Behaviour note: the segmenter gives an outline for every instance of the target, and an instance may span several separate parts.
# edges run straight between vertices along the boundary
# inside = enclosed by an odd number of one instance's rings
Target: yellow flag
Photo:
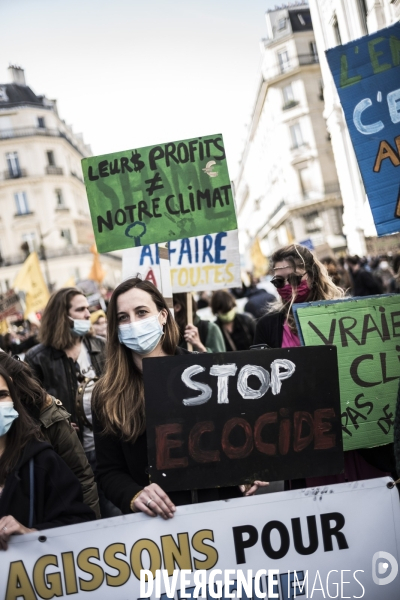
[[[62,287],[63,288],[76,287],[76,281],[74,276],[71,276],[64,284]]]
[[[49,299],[49,292],[43,277],[37,253],[33,251],[25,261],[21,269],[18,273],[12,286],[19,291],[25,292],[25,310],[24,315],[26,318],[29,313],[40,311],[44,309]]]
[[[88,276],[88,279],[95,281],[100,284],[103,280],[105,276],[105,272],[102,267],[100,261],[99,255],[95,244],[93,244],[90,250],[94,254],[91,270]]]
[[[5,335],[7,332],[8,334],[8,323],[6,320],[2,320],[1,322],[0,320],[0,335]]]
[[[260,243],[257,237],[250,250],[251,259],[253,266],[254,277],[260,277],[266,274],[268,270],[269,266],[269,261],[264,255],[261,249]]]

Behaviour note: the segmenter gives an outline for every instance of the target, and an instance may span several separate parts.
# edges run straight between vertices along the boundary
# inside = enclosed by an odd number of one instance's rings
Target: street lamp
[[[52,284],[50,278],[49,268],[47,258],[46,252],[43,240],[46,237],[51,233],[52,233],[52,229],[47,232],[48,233],[42,234],[40,223],[39,225],[40,247],[40,258],[43,260],[45,268],[45,275],[47,286],[50,293],[52,290]]]

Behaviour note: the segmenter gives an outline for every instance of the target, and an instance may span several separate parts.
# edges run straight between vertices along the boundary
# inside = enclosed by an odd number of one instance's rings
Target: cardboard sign
[[[173,293],[202,291],[237,287],[241,287],[240,261],[238,237],[237,230],[212,234],[168,242],[172,289]],[[123,280],[140,274],[143,280],[151,280],[158,288],[160,279],[160,260],[158,246],[155,244],[138,248],[127,249],[123,251]]]
[[[338,352],[338,358],[344,449],[349,450],[386,444],[393,441],[393,426],[399,378],[400,332],[400,297],[394,294],[333,301],[322,301],[294,305],[294,312],[303,343],[308,346],[335,344]]]
[[[98,252],[103,252],[151,244],[229,230],[237,228],[236,216],[222,135],[214,135],[83,159],[82,166]]]
[[[257,479],[268,481],[334,474],[343,471],[343,457],[341,436],[339,391],[336,348],[302,348],[232,352],[227,353],[187,355],[147,359],[143,361],[149,467],[150,480],[157,483],[166,490],[174,490],[221,487],[252,482]]]
[[[0,321],[1,321],[9,317],[23,312],[19,297],[13,289],[9,289],[6,293],[0,295]]]
[[[211,598],[210,591],[221,600],[231,595],[250,600],[274,598],[285,600],[296,598],[361,598],[369,600],[399,600],[399,579],[398,572],[400,515],[397,488],[388,489],[389,478],[381,478],[320,488],[279,493],[178,507],[174,518],[166,521],[141,514],[134,514],[12,537],[8,550],[1,555],[0,599],[9,600],[31,600],[54,597],[93,600],[134,600],[145,597],[148,586],[141,592],[139,579],[142,570],[165,570],[157,578],[151,598],[184,598]],[[244,577],[248,586],[240,593],[235,593]],[[204,576],[204,589],[194,588]]]
[[[345,116],[371,208],[378,235],[388,234],[400,231],[400,62],[399,58],[400,40],[400,23],[327,51],[326,56],[333,75]]]

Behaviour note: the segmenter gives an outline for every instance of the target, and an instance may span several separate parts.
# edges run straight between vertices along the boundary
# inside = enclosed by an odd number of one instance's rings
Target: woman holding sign
[[[141,511],[152,517],[159,515],[165,519],[173,517],[177,505],[189,504],[196,499],[190,490],[171,492],[169,496],[155,483],[149,483],[142,360],[146,358],[178,355],[188,353],[178,346],[179,331],[163,296],[151,282],[133,278],[125,281],[116,288],[110,300],[108,311],[108,342],[106,370],[96,386],[93,395],[93,420],[99,481],[105,494],[124,514]],[[223,488],[201,489],[196,492],[198,502],[232,498],[242,496],[237,486]],[[160,388],[160,403],[164,400],[166,392]]]
[[[271,281],[275,286],[282,300],[280,307],[274,309],[259,320],[257,324],[254,344],[265,344],[273,348],[286,348],[301,346],[292,310],[293,303],[298,303],[342,298],[344,294],[342,289],[337,287],[331,280],[324,265],[305,247],[294,244],[277,250],[272,256],[271,260],[274,276]],[[345,473],[334,476],[311,478],[289,482],[292,489],[305,486],[309,487],[387,476],[392,467],[393,452],[390,448],[387,454],[383,447],[349,451],[344,453],[345,459]]]

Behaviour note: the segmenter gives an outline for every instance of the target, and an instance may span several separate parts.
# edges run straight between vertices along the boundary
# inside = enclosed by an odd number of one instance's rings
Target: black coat
[[[104,435],[102,424],[94,412],[93,417],[93,426],[97,464],[96,474],[105,496],[125,514],[131,513],[130,502],[139,491],[149,484],[147,449],[147,437],[145,432],[134,442],[123,441],[118,435]],[[242,496],[238,486],[198,490],[198,502],[204,502],[227,499]],[[191,491],[186,490],[167,493],[171,500],[176,506],[193,503]],[[185,350],[178,346],[176,354],[187,354]]]
[[[261,318],[265,313],[268,306],[276,301],[276,297],[268,292],[262,288],[254,288],[248,290],[246,295],[249,299],[244,307],[244,311],[251,314],[255,319]]]
[[[363,296],[375,295],[383,293],[383,286],[374,275],[370,272],[362,268],[357,271],[351,272],[352,288],[352,294],[354,297]]]
[[[254,344],[266,344],[272,348],[282,348],[283,333],[283,329],[285,317],[284,313],[280,312],[272,312],[274,313],[269,313],[257,321],[254,339]]]
[[[233,330],[230,336],[234,343],[237,351],[246,350],[253,344],[253,339],[255,332],[255,321],[251,315],[240,313],[242,314],[236,314],[233,323]],[[217,317],[216,323],[221,330],[225,343],[226,351],[232,351],[234,350],[231,345],[223,327],[224,323]]]
[[[35,440],[31,440],[25,447],[17,465],[7,477],[3,491],[0,497],[0,517],[11,515],[23,525],[29,527],[30,502],[32,495],[30,476],[30,462],[33,457],[34,486],[33,521],[30,526],[39,530],[95,520],[95,513],[87,506],[83,502],[82,490],[79,481],[63,461],[48,443]]]
[[[77,363],[67,356],[63,350],[59,350],[52,347],[39,344],[27,352],[25,358],[25,362],[30,366],[44,388],[48,393],[61,401],[66,409],[71,415],[73,422],[78,423],[75,407],[75,403],[78,386],[77,373]],[[96,374],[100,376],[103,368],[105,357],[105,340],[100,337],[87,335],[83,337],[83,342],[87,348]]]

